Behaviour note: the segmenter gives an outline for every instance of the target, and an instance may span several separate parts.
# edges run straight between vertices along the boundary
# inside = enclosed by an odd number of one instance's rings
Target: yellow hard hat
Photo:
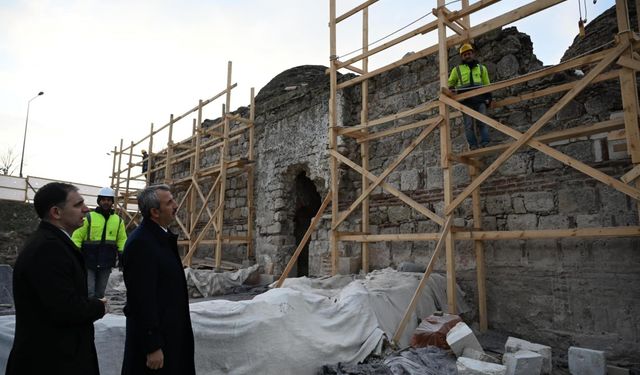
[[[461,54],[462,54],[467,51],[471,50],[473,51],[474,49],[472,45],[468,43],[465,43],[460,47],[459,52]]]

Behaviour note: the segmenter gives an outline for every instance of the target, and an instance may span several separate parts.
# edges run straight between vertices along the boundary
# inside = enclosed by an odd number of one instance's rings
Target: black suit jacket
[[[186,375],[195,374],[194,355],[194,340],[189,311],[188,296],[184,272],[177,248],[177,236],[164,230],[153,221],[146,219],[129,236],[123,252],[124,278],[127,291],[127,303],[124,310],[126,317],[126,338],[122,374],[167,374]],[[159,371],[151,371],[146,366],[146,355],[158,349],[162,349],[164,356],[164,367]]]
[[[99,374],[98,363],[94,341],[94,329],[93,322],[104,315],[104,305],[99,299],[87,297],[87,277],[83,259],[78,249],[62,230],[43,220],[18,256],[13,274],[13,290],[16,314],[16,326],[13,346],[8,360],[6,374],[11,375],[44,374]]]

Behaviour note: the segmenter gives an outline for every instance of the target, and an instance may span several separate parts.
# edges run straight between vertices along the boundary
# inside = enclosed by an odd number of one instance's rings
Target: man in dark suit
[[[184,272],[177,248],[177,236],[168,230],[169,224],[174,220],[177,209],[177,205],[167,185],[148,186],[138,194],[138,205],[144,220],[129,237],[123,253],[124,279],[127,291],[127,303],[124,309],[126,317],[126,335],[122,374],[167,374],[188,375],[195,374],[194,355],[194,340],[189,311],[188,296]]]
[[[16,326],[13,346],[7,364],[6,375],[49,374],[81,375],[99,374],[98,361],[94,341],[94,321],[104,316],[106,308],[104,300],[88,297],[86,280],[87,276],[82,256],[69,237],[74,230],[82,225],[85,214],[89,211],[75,186],[58,182],[45,185],[34,196],[34,207],[41,221],[37,230],[30,238],[18,256],[13,274],[13,289],[16,313]]]

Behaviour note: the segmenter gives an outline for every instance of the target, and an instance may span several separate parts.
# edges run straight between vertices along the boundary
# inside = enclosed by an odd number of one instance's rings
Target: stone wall
[[[328,120],[328,104],[329,88],[324,66],[304,66],[288,70],[277,76],[261,90],[256,99],[256,193],[255,199],[256,219],[256,249],[257,261],[275,274],[280,274],[296,247],[294,232],[295,201],[296,189],[295,178],[301,173],[314,182],[320,195],[324,196],[328,190],[329,173],[326,151],[328,140],[327,124]],[[312,275],[322,274],[320,254],[313,251],[309,262]]]
[[[611,239],[559,239],[486,242],[487,284],[490,326],[554,346],[560,362],[569,345],[585,346],[606,350],[612,361],[627,365],[640,363],[637,352],[639,333],[640,293],[624,286],[640,283],[640,241],[636,238]],[[526,148],[516,154],[482,185],[483,228],[487,230],[558,229],[638,225],[637,205],[630,198],[538,152]],[[313,94],[308,99],[311,103],[300,109],[301,98],[280,108],[263,130],[272,141],[267,145],[259,143],[257,153],[261,159],[257,179],[267,175],[271,191],[262,202],[272,202],[258,208],[257,226],[264,228],[256,240],[260,263],[275,263],[274,272],[282,268],[295,246],[287,218],[291,218],[292,177],[301,168],[313,178],[322,195],[328,190],[326,143],[327,107]],[[373,119],[414,107],[435,98],[438,86],[436,58],[430,57],[405,65],[371,80],[369,92],[370,107],[369,118]],[[439,164],[439,136],[437,132],[428,138],[386,180],[438,213],[442,214],[442,174]],[[535,57],[530,39],[512,28],[487,34],[476,44],[494,82],[509,78],[543,67]],[[576,98],[544,127],[540,134],[605,120],[622,108],[617,81],[595,85]],[[371,234],[387,234],[437,231],[438,227],[391,196],[377,189],[371,201]],[[629,169],[629,158],[602,135],[555,142],[553,147],[614,177],[619,177]],[[425,264],[434,249],[434,242],[384,242],[370,244],[372,268],[396,266],[405,260]],[[562,96],[558,94],[491,111],[491,116],[523,133]],[[379,175],[420,131],[415,130],[371,143],[371,170]],[[471,303],[476,304],[475,256],[469,242],[456,242],[456,257],[458,279]],[[328,211],[310,243],[309,260],[312,274],[318,276],[328,273]],[[497,99],[579,79],[572,71],[494,93]],[[359,88],[342,92],[339,121],[346,125],[359,123]],[[340,192],[342,210],[358,195],[360,175],[341,167]],[[468,200],[456,212],[455,226],[473,227],[472,214]],[[452,126],[453,151],[463,151],[466,146],[459,118]],[[467,168],[459,164],[453,169],[457,195],[469,182]],[[359,245],[341,242],[339,250],[342,257],[359,259]],[[359,150],[354,142],[346,140],[342,148],[351,159],[359,163]],[[339,228],[344,231],[359,231],[359,210]],[[601,44],[587,40],[576,40],[574,56]],[[612,20],[610,11],[591,25],[601,29],[612,29],[601,24]],[[500,142],[508,138],[492,129],[491,137]],[[449,64],[454,67],[460,60],[452,49]],[[400,125],[421,119],[417,116],[392,125]],[[444,264],[441,258],[435,269],[444,272]],[[487,166],[496,156],[483,159]],[[291,137],[296,140],[292,150]]]

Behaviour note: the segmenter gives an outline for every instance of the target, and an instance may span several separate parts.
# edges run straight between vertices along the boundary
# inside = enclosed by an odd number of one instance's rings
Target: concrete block
[[[461,357],[457,360],[456,364],[458,375],[502,375],[506,374],[506,367],[502,365],[498,364],[484,362],[474,359],[465,357]]]
[[[462,354],[462,358],[463,357],[469,358],[484,362],[499,364],[501,363],[498,359],[483,352],[481,352],[469,347],[464,349]]]
[[[474,349],[480,352],[484,353],[482,347],[472,331],[465,322],[460,322],[450,330],[447,334],[446,340],[449,345],[455,354],[459,357],[461,356],[465,348],[469,348]]]
[[[543,358],[540,354],[527,350],[521,350],[514,353],[505,353],[503,357],[503,363],[506,367],[506,375],[540,375],[542,372]]]
[[[528,341],[513,337],[509,337],[505,345],[505,353],[513,353],[517,352],[521,350],[526,350],[534,352],[539,354],[543,357],[543,361],[542,374],[551,374],[553,369],[552,364],[552,355],[551,348],[552,347],[534,343]]]
[[[605,356],[603,351],[589,349],[576,347],[570,347],[568,351],[568,361],[570,374],[575,375],[606,375],[607,372]]]

